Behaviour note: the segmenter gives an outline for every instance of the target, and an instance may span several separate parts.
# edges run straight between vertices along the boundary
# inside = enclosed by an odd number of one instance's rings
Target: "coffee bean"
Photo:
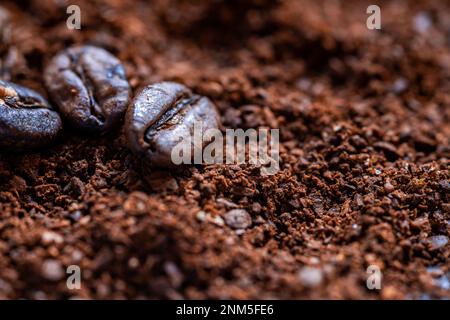
[[[195,124],[202,123],[203,131],[220,127],[219,116],[215,106],[208,98],[193,94],[188,88],[183,85],[172,82],[163,82],[146,87],[135,97],[127,111],[125,129],[131,150],[137,155],[146,159],[146,163],[152,166],[169,168],[174,166],[171,157],[172,148],[179,143],[181,137],[191,136]]]
[[[83,46],[81,47],[73,47],[66,50],[54,57],[45,70],[45,80],[49,93],[63,115],[73,127],[89,132],[105,132],[116,126],[121,120],[126,110],[130,95],[130,87],[125,75],[124,69],[119,60],[103,49],[91,46]]]
[[[16,84],[0,80],[0,149],[15,150],[21,150],[25,148],[29,148],[38,147],[50,143],[58,134],[62,128],[62,122],[57,112],[53,110],[47,101],[35,91]]]

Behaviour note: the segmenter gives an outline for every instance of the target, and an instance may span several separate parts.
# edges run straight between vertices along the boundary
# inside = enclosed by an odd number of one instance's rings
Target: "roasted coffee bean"
[[[51,97],[63,115],[73,127],[90,132],[105,132],[116,126],[121,120],[126,110],[130,95],[130,87],[125,75],[124,69],[119,60],[103,49],[91,46],[83,46],[70,48],[55,56],[45,70],[45,81]]]
[[[137,155],[145,159],[147,164],[158,167],[173,167],[174,163],[171,160],[172,149],[180,142],[180,137],[186,137],[191,136],[195,125],[201,123],[203,133],[208,129],[216,129],[220,127],[219,116],[215,106],[208,98],[193,94],[188,88],[181,84],[170,82],[162,82],[147,87],[135,97],[127,111],[125,129],[131,150]],[[207,144],[207,141],[203,141],[203,145]]]
[[[50,143],[58,134],[62,128],[62,122],[57,112],[53,110],[47,101],[35,91],[16,84],[0,80],[0,149],[15,150],[20,150],[27,148],[38,147]]]

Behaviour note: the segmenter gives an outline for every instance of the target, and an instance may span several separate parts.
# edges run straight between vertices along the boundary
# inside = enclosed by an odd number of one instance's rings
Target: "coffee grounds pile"
[[[121,128],[105,136],[84,134],[65,125],[63,133],[52,146],[20,153],[0,154],[0,298],[52,299],[57,298],[148,298],[193,299],[220,298],[441,299],[450,297],[450,4],[446,1],[380,1],[382,30],[369,30],[366,25],[368,1],[176,0],[145,1],[105,0],[2,0],[0,6],[0,78],[32,88],[48,98],[42,71],[53,56],[65,48],[77,44],[98,46],[117,56],[124,65],[134,95],[147,85],[161,81],[176,81],[209,98],[217,105],[224,128],[280,128],[280,172],[271,176],[262,176],[259,168],[251,165],[195,165],[169,171],[149,169],[142,173],[138,160],[130,154]],[[75,3],[81,8],[81,30],[68,30],[66,8]],[[75,265],[81,269],[81,290],[67,288],[67,266]],[[368,266],[379,268],[382,275],[380,290],[367,288]]]

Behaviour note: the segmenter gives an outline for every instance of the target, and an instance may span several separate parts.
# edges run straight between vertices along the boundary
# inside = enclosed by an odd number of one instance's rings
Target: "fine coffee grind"
[[[148,159],[130,152],[124,124],[120,121],[106,129],[107,114],[95,93],[100,86],[94,81],[78,82],[75,98],[87,102],[90,90],[98,106],[83,103],[79,121],[65,127],[53,144],[11,153],[0,146],[0,299],[114,299],[135,298],[204,299],[449,299],[450,177],[449,173],[450,143],[448,1],[383,1],[381,31],[366,29],[367,3],[359,0],[339,1],[206,0],[195,2],[184,0],[141,2],[137,6],[126,0],[78,0],[82,15],[80,30],[66,29],[67,10],[63,0],[2,0],[0,7],[0,78],[37,91],[70,123],[43,79],[53,58],[71,48],[94,46],[115,56],[126,72],[131,97],[136,97],[147,85],[167,81],[180,83],[200,97],[208,97],[215,106],[225,129],[280,128],[280,170],[273,176],[262,176],[259,169],[251,165],[221,165],[183,166],[181,170],[153,168],[144,176],[139,168],[140,157],[148,164]],[[79,126],[93,114],[96,129],[89,136],[80,136]],[[67,280],[79,270],[80,287]],[[39,103],[31,115],[40,115],[43,104]]]

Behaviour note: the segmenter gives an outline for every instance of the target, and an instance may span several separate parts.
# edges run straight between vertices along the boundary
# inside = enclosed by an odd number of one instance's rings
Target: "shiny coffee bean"
[[[89,132],[106,132],[120,123],[126,110],[130,95],[130,87],[125,75],[124,69],[119,60],[103,49],[91,46],[83,46],[81,47],[73,47],[66,50],[54,57],[45,70],[45,81],[51,97],[56,104],[66,120],[74,127]]]
[[[0,150],[20,150],[42,146],[49,143],[56,138],[62,127],[62,122],[57,112],[53,110],[47,101],[35,91],[16,84],[0,80]]]
[[[209,129],[216,129],[220,127],[219,116],[215,106],[208,98],[193,94],[188,88],[181,84],[170,82],[162,82],[147,87],[138,94],[131,103],[126,116],[125,129],[131,150],[145,161],[150,166],[170,168],[174,166],[171,156],[172,150],[180,141],[180,137],[192,136],[195,125],[201,123],[203,132]]]

